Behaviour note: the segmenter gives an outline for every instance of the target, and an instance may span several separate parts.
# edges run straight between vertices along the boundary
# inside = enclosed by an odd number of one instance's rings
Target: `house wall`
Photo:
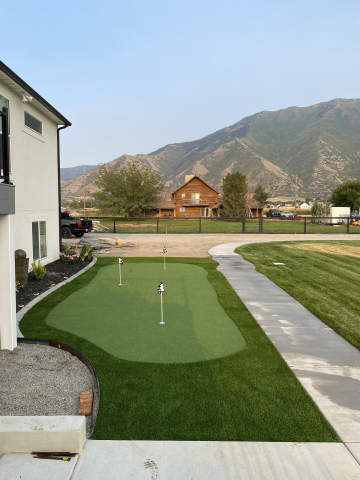
[[[174,217],[174,208],[170,208],[172,209],[159,209],[159,213],[156,213],[155,210],[147,211],[145,214],[145,216],[154,217],[164,217],[168,214],[172,217]]]
[[[187,184],[182,187],[174,194],[175,206],[175,213],[176,217],[184,217],[189,215],[189,217],[201,217],[201,208],[208,208],[210,209],[218,203],[218,194],[199,179],[195,178]],[[209,199],[209,205],[197,205],[191,206],[185,205],[185,212],[180,212],[178,207],[183,207],[182,198],[183,192],[185,195],[185,199],[190,200],[192,197],[192,193],[200,193],[200,199]]]
[[[9,100],[10,126],[10,178],[15,186],[15,206],[14,225],[15,249],[24,249],[31,262],[33,261],[32,226],[32,221],[46,221],[46,229],[47,257],[40,260],[44,265],[58,259],[59,240],[58,207],[57,136],[57,125],[35,108],[30,102],[22,103],[22,97],[0,81],[0,94]],[[25,110],[43,123],[43,135],[39,134],[26,127],[24,121],[24,114]]]

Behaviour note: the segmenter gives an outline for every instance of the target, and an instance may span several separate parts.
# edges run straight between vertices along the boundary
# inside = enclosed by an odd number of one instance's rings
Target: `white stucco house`
[[[1,348],[13,349],[16,344],[16,320],[14,328],[13,321],[15,306],[15,289],[14,250],[19,249],[25,250],[31,263],[39,258],[44,265],[58,259],[61,241],[60,234],[60,160],[59,133],[61,129],[71,126],[70,122],[24,81],[4,64],[0,60],[0,237],[0,324]]]

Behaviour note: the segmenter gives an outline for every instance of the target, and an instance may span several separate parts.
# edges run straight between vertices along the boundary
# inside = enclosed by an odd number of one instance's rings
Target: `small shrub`
[[[83,263],[85,259],[85,258],[87,255],[87,246],[84,244],[81,249],[80,256]]]
[[[80,257],[80,254],[78,253],[71,254],[67,254],[63,252],[60,252],[59,255],[60,260],[62,263],[69,264],[77,263]]]
[[[23,286],[18,279],[17,281],[16,279],[16,291],[18,292],[20,288],[23,288]]]
[[[83,244],[80,254],[81,260],[84,261],[87,255],[89,261],[91,261],[94,255],[93,250],[91,246],[85,244],[84,246]]]
[[[37,265],[35,260],[31,265],[32,269],[31,271],[36,280],[41,280],[44,276],[46,272],[45,266],[42,265],[40,261],[39,259]]]

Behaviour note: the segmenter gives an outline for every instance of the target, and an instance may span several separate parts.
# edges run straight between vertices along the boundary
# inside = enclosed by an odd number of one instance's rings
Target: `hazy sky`
[[[92,0],[32,1],[17,0],[2,3],[0,59],[28,83],[74,124],[61,133],[62,167],[108,162],[123,154],[149,153],[167,144],[197,139],[236,122],[248,115],[264,110],[276,110],[290,106],[305,106],[339,97],[346,98],[360,97],[359,26],[360,0],[300,0],[251,0],[190,0]]]

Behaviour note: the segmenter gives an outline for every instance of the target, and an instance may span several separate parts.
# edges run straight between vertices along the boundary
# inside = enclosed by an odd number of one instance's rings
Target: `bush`
[[[87,255],[89,261],[91,261],[93,257],[93,250],[91,246],[89,245],[84,244],[82,247],[80,254],[81,260],[84,261]]]
[[[45,266],[42,265],[40,261],[39,259],[37,265],[35,260],[31,265],[32,269],[31,268],[31,273],[32,273],[36,280],[41,280],[44,276],[46,272]]]

